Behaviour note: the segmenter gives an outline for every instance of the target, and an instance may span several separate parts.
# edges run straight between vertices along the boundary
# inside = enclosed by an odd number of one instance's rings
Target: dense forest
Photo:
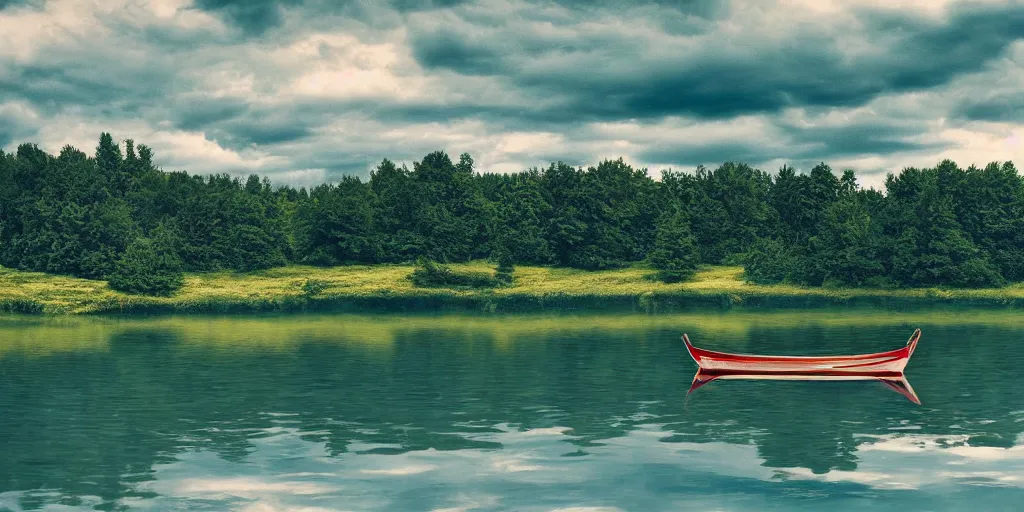
[[[595,270],[647,262],[662,281],[686,280],[699,264],[743,264],[748,280],[760,283],[787,282],[813,286],[917,286],[984,287],[1024,280],[1024,182],[1011,162],[962,169],[948,159],[929,169],[908,168],[887,177],[884,191],[859,188],[852,170],[837,176],[824,162],[803,175],[786,166],[774,175],[731,161],[713,170],[699,166],[694,173],[663,171],[660,181],[620,160],[608,160],[584,169],[558,163],[513,174],[480,173],[467,153],[454,162],[442,151],[428,154],[410,170],[384,159],[365,181],[352,176],[310,189],[271,185],[267,178],[164,172],[154,164],[152,149],[126,140],[122,146],[104,132],[92,156],[66,145],[56,157],[31,144],[21,144],[13,155],[0,151],[0,266],[107,280],[117,289],[147,293],[169,293],[181,285],[183,271],[255,270],[295,263],[319,265],[425,261],[446,263],[490,258],[510,273],[512,264],[553,265]]]

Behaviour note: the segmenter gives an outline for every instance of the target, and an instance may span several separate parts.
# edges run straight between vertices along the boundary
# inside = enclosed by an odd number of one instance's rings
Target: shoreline
[[[407,277],[414,265],[362,265],[333,267],[290,266],[249,273],[222,272],[187,274],[184,288],[171,297],[155,297],[125,294],[110,289],[105,282],[0,268],[0,312],[51,315],[224,313],[470,311],[489,313],[554,311],[664,313],[704,310],[779,308],[878,307],[896,309],[946,305],[955,306],[1024,308],[1024,283],[996,289],[831,289],[776,285],[755,285],[742,281],[742,267],[704,267],[690,282],[666,284],[649,279],[650,270],[639,266],[607,271],[587,271],[549,267],[517,267],[513,286],[479,290],[414,287]],[[493,267],[484,261],[450,266],[480,271],[493,271]],[[313,295],[302,290],[307,278],[323,283],[323,290]]]

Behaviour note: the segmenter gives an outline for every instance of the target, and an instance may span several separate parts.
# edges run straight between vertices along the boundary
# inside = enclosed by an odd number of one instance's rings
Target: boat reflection
[[[922,404],[914,390],[902,372],[868,372],[860,373],[838,372],[833,374],[811,373],[779,372],[713,371],[701,369],[695,375],[687,396],[699,388],[715,380],[788,380],[811,381],[879,381],[917,405]]]

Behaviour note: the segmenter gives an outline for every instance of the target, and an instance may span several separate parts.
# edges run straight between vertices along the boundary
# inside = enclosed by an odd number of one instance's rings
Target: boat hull
[[[783,374],[791,373],[832,375],[873,373],[878,374],[902,374],[915,349],[921,334],[919,328],[913,334],[904,347],[890,351],[877,353],[843,356],[773,356],[767,355],[733,354],[702,349],[693,346],[685,333],[682,337],[688,351],[701,370],[722,373],[729,372]]]

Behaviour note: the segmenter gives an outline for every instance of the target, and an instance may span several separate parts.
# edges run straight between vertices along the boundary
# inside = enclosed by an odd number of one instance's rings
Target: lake
[[[1018,311],[951,310],[917,311],[838,310],[698,312],[667,315],[325,315],[116,318],[0,317],[0,510],[384,510],[649,511],[672,510],[1017,510],[1024,499],[1024,318]],[[899,348],[918,326],[924,335],[905,373],[923,404],[916,405],[879,382],[714,381],[686,396],[696,369],[679,339],[684,331],[698,347],[738,352],[788,354],[858,353]]]

